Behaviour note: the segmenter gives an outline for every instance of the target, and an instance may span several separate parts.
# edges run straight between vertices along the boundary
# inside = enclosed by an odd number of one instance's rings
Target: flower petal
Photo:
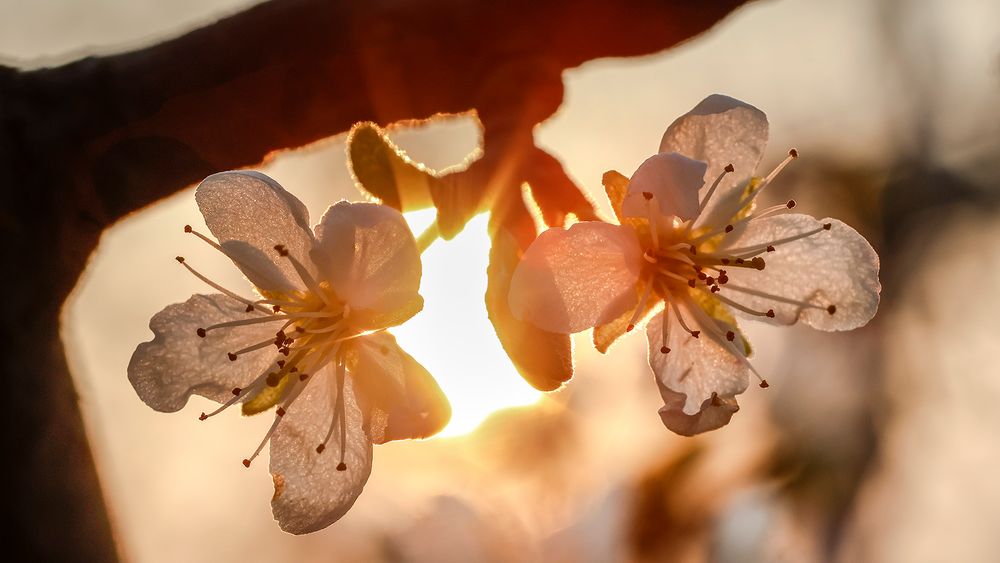
[[[761,253],[766,265],[763,270],[733,268],[727,271],[730,281],[722,287],[721,295],[759,311],[774,310],[775,318],[751,317],[756,319],[779,324],[793,324],[798,321],[822,330],[850,330],[866,324],[875,314],[879,301],[880,283],[878,277],[879,259],[869,243],[856,231],[842,222],[829,218],[821,221],[803,214],[786,214],[752,221],[740,236],[724,242],[719,252],[765,245],[808,232],[816,234],[785,244],[775,244],[774,251]],[[773,298],[766,294],[788,300],[806,302],[814,306],[810,307]],[[835,312],[831,315],[826,308],[835,305]],[[828,230],[823,229],[825,223],[832,227]]]
[[[260,173],[251,171],[229,171],[215,174],[205,179],[196,190],[196,200],[208,227],[218,240],[224,251],[256,286],[264,290],[283,293],[306,288],[289,260],[279,258],[273,246],[280,244],[287,248],[291,256],[298,260],[308,269],[313,270],[308,257],[313,241],[307,210],[302,203],[272,179]]]
[[[261,315],[257,312],[247,313],[243,304],[229,297],[219,294],[207,295],[194,295],[185,302],[171,305],[152,317],[149,325],[155,336],[153,340],[138,345],[128,365],[128,376],[140,399],[154,409],[163,412],[173,412],[182,408],[193,393],[220,402],[231,399],[234,387],[243,388],[266,369],[274,359],[274,349],[268,348],[243,354],[235,361],[229,361],[227,354],[258,342],[272,339],[280,324],[268,323],[210,330],[203,339],[196,334],[197,329],[224,322],[247,319]]]
[[[364,411],[370,413],[369,426],[369,435],[374,443],[379,444],[392,440],[430,437],[443,429],[451,418],[451,407],[444,394],[429,372],[413,358],[399,347],[393,335],[383,332],[369,335],[349,342],[348,365],[359,401]]]
[[[372,328],[383,328],[401,323],[415,314],[422,308],[423,302],[418,293],[421,275],[420,256],[413,235],[399,211],[382,205],[342,201],[328,208],[316,230],[318,242],[312,256],[324,279],[328,280],[340,298],[350,305],[352,319]]]
[[[649,158],[641,164],[632,176],[629,182],[626,196],[622,204],[623,215],[630,217],[649,218],[648,207],[652,202],[658,206],[659,215],[663,217],[676,216],[684,220],[692,219],[697,213],[699,205],[698,193],[703,184],[707,167],[706,163],[674,152],[663,152]]]
[[[661,385],[660,391],[665,403],[658,411],[662,421],[668,429],[680,435],[691,436],[720,428],[728,424],[733,416],[739,409],[738,403],[734,397],[718,397],[707,399],[696,414],[690,415],[683,412],[686,399],[684,394],[675,392]]]
[[[673,122],[664,134],[659,148],[660,152],[676,152],[707,163],[702,196],[728,164],[732,164],[735,171],[727,176],[717,189],[702,214],[699,225],[724,225],[739,211],[742,188],[755,172],[764,150],[768,135],[768,122],[765,114],[753,106],[724,95],[713,94],[702,101],[690,111]]]
[[[316,453],[317,446],[322,443],[331,427],[337,398],[336,373],[331,363],[312,377],[303,392],[289,408],[271,438],[270,471],[274,480],[275,492],[271,502],[273,515],[283,530],[296,534],[310,533],[330,525],[345,514],[360,494],[371,472],[372,444],[363,429],[363,417],[351,386],[351,378],[346,378],[344,389],[346,416],[345,471],[337,471],[340,455],[339,427],[335,427],[323,453]]]
[[[580,222],[568,229],[552,228],[544,232],[529,246],[513,274],[509,296],[509,303],[514,316],[549,332],[572,333],[611,321],[636,303],[635,287],[641,269],[642,253],[634,232],[628,227],[597,222]]]
[[[731,348],[714,338],[707,327],[700,327],[699,318],[708,319],[703,315],[696,315],[682,302],[677,307],[684,316],[684,322],[693,330],[702,330],[698,338],[685,331],[672,310],[669,314],[669,333],[666,346],[670,349],[669,353],[661,353],[664,312],[657,314],[647,325],[647,335],[649,346],[648,358],[665,403],[673,413],[677,398],[671,393],[678,393],[685,397],[681,408],[682,414],[689,416],[697,415],[704,410],[706,401],[712,402],[714,396],[720,399],[731,398],[746,390],[751,372],[745,360],[736,356]]]

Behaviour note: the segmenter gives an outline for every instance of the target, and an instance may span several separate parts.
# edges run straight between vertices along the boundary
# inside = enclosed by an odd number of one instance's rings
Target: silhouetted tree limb
[[[347,130],[355,121],[389,122],[476,109],[484,127],[484,158],[448,182],[451,191],[435,200],[458,202],[451,210],[439,204],[439,223],[445,236],[453,235],[476,209],[504,209],[490,221],[495,239],[502,235],[507,266],[534,235],[513,195],[528,180],[549,221],[559,223],[567,211],[585,217],[590,207],[555,159],[534,146],[532,129],[558,109],[562,99],[561,71],[598,57],[640,55],[659,51],[703,31],[743,2],[739,0],[708,2],[634,0],[626,2],[550,0],[495,2],[456,0],[275,0],[160,45],[123,54],[82,60],[61,67],[25,72],[0,67],[0,159],[6,203],[0,213],[6,303],[2,363],[8,393],[9,481],[15,524],[7,550],[49,560],[113,560],[115,549],[58,334],[59,312],[105,228],[125,215],[189,185],[215,171],[259,164],[272,151],[300,146]],[[559,385],[562,366],[532,382],[540,387]],[[517,363],[519,343],[503,342]]]

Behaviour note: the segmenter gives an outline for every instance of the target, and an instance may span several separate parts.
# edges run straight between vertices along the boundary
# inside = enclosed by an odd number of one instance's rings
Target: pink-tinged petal
[[[260,173],[251,171],[229,171],[215,174],[205,179],[196,190],[196,200],[208,227],[226,252],[254,285],[266,291],[285,293],[307,289],[289,259],[280,257],[274,247],[279,244],[288,249],[288,253],[314,274],[309,255],[313,240],[307,211],[302,203],[272,179]]]
[[[707,166],[705,162],[695,160],[674,152],[665,152],[653,156],[644,161],[631,177],[622,206],[623,215],[628,217],[649,218],[649,205],[655,205],[659,216],[666,217],[676,216],[684,220],[692,219],[697,213],[699,205],[698,193],[704,182]]]
[[[316,226],[317,244],[312,254],[323,279],[328,280],[338,296],[351,307],[351,319],[371,328],[381,328],[401,323],[415,314],[422,308],[423,301],[418,293],[421,275],[420,256],[412,233],[399,212],[386,206],[367,203],[351,203],[342,201],[327,209],[320,223]]]
[[[371,472],[372,444],[363,429],[363,417],[348,377],[344,386],[344,401],[346,416],[345,471],[336,470],[341,460],[340,428],[335,426],[323,452],[317,453],[317,446],[324,442],[333,421],[338,392],[334,366],[328,365],[310,379],[304,391],[288,409],[271,438],[270,471],[274,480],[275,492],[271,502],[273,515],[283,530],[297,535],[319,530],[335,522],[345,514],[360,494]]]
[[[382,332],[376,333],[347,342],[348,365],[359,402],[369,417],[368,432],[373,442],[379,444],[393,440],[423,438],[431,436],[442,430],[451,418],[451,407],[443,392],[428,371],[412,357],[400,348],[392,335]]]
[[[667,391],[684,395],[684,401],[681,411],[684,415],[695,416],[704,410],[706,401],[712,402],[714,398],[731,398],[746,390],[751,373],[745,359],[738,357],[732,347],[712,336],[709,327],[703,327],[698,321],[700,315],[695,315],[682,303],[678,307],[689,329],[700,331],[699,337],[695,337],[683,329],[672,309],[669,313],[669,323],[667,344],[668,353],[662,353],[663,311],[647,323],[647,335],[649,346],[648,359],[665,402],[668,406],[676,404],[676,397]]]
[[[684,394],[675,392],[661,385],[660,389],[665,405],[658,410],[661,420],[669,430],[683,436],[692,436],[719,428],[728,424],[733,416],[739,409],[736,399],[732,397],[717,397],[706,400],[697,413],[690,415],[683,412],[686,399]]]
[[[232,389],[245,387],[274,361],[274,349],[269,347],[240,355],[236,361],[229,361],[228,353],[274,337],[281,323],[267,323],[209,330],[204,338],[198,336],[197,330],[214,324],[260,317],[260,312],[247,313],[244,305],[226,295],[193,295],[185,302],[168,306],[151,318],[150,327],[155,336],[153,340],[138,345],[128,365],[128,377],[141,400],[157,411],[173,412],[182,408],[193,393],[221,403],[233,398]]]
[[[734,172],[727,175],[711,198],[702,214],[699,225],[725,225],[740,208],[740,199],[743,187],[755,172],[764,151],[768,135],[768,122],[765,114],[755,107],[724,95],[715,94],[706,98],[690,111],[673,122],[664,133],[659,152],[677,152],[690,158],[706,162],[705,186],[702,190],[702,198],[711,185],[728,164],[733,164]]]
[[[528,248],[514,272],[508,298],[513,315],[546,331],[561,333],[572,333],[609,322],[636,304],[635,286],[641,270],[642,254],[637,238],[630,227],[597,222],[580,222],[568,229],[554,228],[543,232]]]
[[[794,324],[797,320],[820,330],[849,330],[865,325],[874,315],[878,306],[881,286],[878,278],[879,258],[871,246],[857,231],[840,221],[828,218],[820,220],[801,214],[786,214],[752,221],[741,235],[725,242],[719,253],[772,244],[775,251],[760,253],[766,265],[763,270],[732,268],[727,271],[730,281],[723,286],[719,295],[758,311],[774,310],[774,317],[757,317],[735,310],[737,314],[777,324]],[[814,234],[781,245],[780,240],[796,237],[807,233]]]

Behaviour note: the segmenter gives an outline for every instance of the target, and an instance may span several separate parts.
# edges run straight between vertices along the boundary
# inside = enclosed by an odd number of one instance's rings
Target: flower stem
[[[436,220],[422,232],[416,240],[418,249],[421,254],[431,246],[440,236],[438,225]]]

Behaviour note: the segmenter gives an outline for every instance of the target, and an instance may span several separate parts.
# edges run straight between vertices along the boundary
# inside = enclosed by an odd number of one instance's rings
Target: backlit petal
[[[370,407],[362,409],[370,413],[369,434],[374,443],[382,443],[392,440],[430,437],[443,429],[451,418],[451,406],[437,383],[426,369],[398,346],[394,337],[385,332],[368,335],[349,342],[348,365],[359,402]]]
[[[692,436],[719,428],[729,423],[732,417],[739,409],[736,399],[732,397],[718,397],[706,400],[698,412],[692,415],[687,414],[683,411],[686,400],[685,395],[675,392],[661,385],[660,391],[665,403],[658,411],[662,421],[668,429],[680,435],[687,436]]]
[[[649,217],[648,205],[655,205],[659,215],[663,217],[677,216],[684,220],[692,218],[697,214],[699,204],[698,193],[703,184],[707,166],[705,162],[695,160],[674,152],[665,152],[653,156],[644,161],[631,177],[622,206],[623,216],[645,218]],[[653,198],[647,203],[647,197]]]
[[[284,245],[292,256],[297,259],[309,270],[313,269],[308,257],[313,241],[307,211],[302,203],[272,179],[258,172],[246,171],[228,171],[209,176],[196,188],[196,200],[207,225],[227,253],[256,286],[265,290],[285,293],[305,286],[289,260],[280,257],[274,249],[275,245]]]
[[[320,269],[322,278],[329,281],[338,296],[350,306],[352,318],[372,328],[382,328],[403,322],[422,308],[422,300],[418,294],[421,274],[420,256],[412,233],[399,212],[389,207],[367,203],[351,203],[343,201],[329,208],[316,228],[318,241],[312,258]]]
[[[302,393],[288,410],[271,439],[270,469],[276,490],[271,502],[273,515],[283,530],[297,534],[309,533],[330,525],[345,514],[360,494],[371,472],[372,445],[363,429],[363,416],[353,393],[349,376],[345,382],[346,434],[345,471],[336,471],[340,458],[340,430],[336,427],[322,454],[315,450],[324,439],[330,427],[337,398],[336,373],[331,364],[312,377]]]
[[[688,327],[701,332],[697,338],[685,331],[671,309],[669,323],[669,336],[666,346],[670,349],[669,353],[661,353],[663,316],[662,312],[653,317],[647,325],[647,336],[649,345],[648,360],[667,406],[676,405],[677,397],[671,393],[678,393],[684,396],[684,402],[681,408],[682,413],[689,416],[696,415],[703,410],[706,401],[711,401],[714,395],[720,398],[731,398],[746,390],[751,372],[745,361],[734,354],[733,350],[711,336],[706,327],[701,327],[696,321],[696,317],[683,305],[679,305],[680,310]]]
[[[155,336],[152,341],[141,343],[135,350],[128,367],[128,377],[140,398],[157,411],[172,412],[181,409],[193,393],[220,402],[231,399],[233,388],[243,388],[266,369],[275,358],[275,351],[271,347],[243,354],[235,361],[229,361],[227,354],[255,343],[273,338],[281,323],[268,323],[210,330],[203,339],[196,334],[197,329],[224,322],[260,317],[261,312],[246,313],[244,304],[224,295],[193,295],[185,302],[168,306],[151,318],[150,327]]]
[[[580,222],[568,229],[554,228],[543,232],[528,248],[514,272],[509,293],[509,303],[514,316],[549,332],[572,333],[611,321],[636,303],[635,287],[641,269],[642,253],[632,228],[598,222]]]
[[[754,173],[762,156],[768,136],[768,123],[765,114],[753,106],[727,96],[715,94],[706,98],[690,111],[673,122],[664,133],[659,152],[677,152],[690,158],[706,162],[705,185],[701,196],[729,163],[733,165],[734,173],[729,174],[719,186],[702,214],[699,225],[725,225],[741,207],[739,201],[743,187]]]
[[[775,318],[753,317],[758,319],[779,324],[792,324],[800,320],[809,325],[822,330],[850,330],[866,324],[876,312],[881,288],[878,277],[879,259],[869,243],[856,231],[842,222],[832,219],[819,220],[803,214],[786,214],[752,221],[741,235],[725,242],[722,251],[726,248],[738,249],[769,244],[774,241],[817,230],[814,235],[785,244],[777,244],[774,251],[761,253],[766,265],[763,270],[736,268],[728,269],[729,283],[724,286],[721,295],[760,311],[774,310]],[[736,287],[812,304],[813,308],[765,296],[736,291]],[[831,315],[826,308],[832,305],[836,311]],[[830,230],[823,230],[823,224],[831,224]]]

